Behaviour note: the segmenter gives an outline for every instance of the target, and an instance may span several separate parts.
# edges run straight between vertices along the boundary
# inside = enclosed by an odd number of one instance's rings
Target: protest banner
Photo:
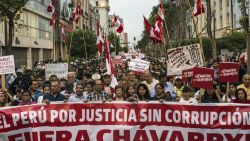
[[[248,105],[240,104],[214,104],[192,105],[183,105],[172,103],[167,103],[163,104],[150,102],[141,102],[134,104],[123,102],[124,103],[83,103],[65,104],[35,105],[0,109],[0,140],[7,141],[25,140],[26,141],[74,141],[117,141],[121,140],[130,141],[213,141],[250,141],[250,110]]]
[[[197,67],[196,66],[193,70],[192,85],[192,87],[199,88],[209,89],[213,89],[213,84],[214,74],[214,70],[209,68]]]
[[[129,63],[129,70],[131,70],[137,72],[142,73],[148,69],[149,69],[150,62],[142,60],[135,59],[131,59]]]
[[[122,66],[123,69],[125,67],[125,63],[123,62],[126,62],[122,59],[112,59],[112,61],[114,68],[118,65]]]
[[[8,55],[10,56],[1,56],[0,59],[0,72],[1,76],[2,74],[6,74],[15,73],[15,67],[14,56],[12,55]]]
[[[182,79],[184,82],[188,82],[188,79],[191,78],[192,78],[193,74],[193,69],[186,69],[188,70],[183,70],[182,73]]]
[[[57,75],[58,78],[66,78],[68,73],[68,64],[66,63],[58,63],[56,64],[46,64],[45,67],[45,72],[46,80],[48,80],[51,75]]]
[[[204,66],[203,55],[201,49],[200,44],[192,44],[194,45],[190,45],[176,48],[170,49],[167,50],[168,62],[167,60],[168,65],[168,69],[167,67],[168,73],[167,71],[168,76],[173,75],[180,75],[182,74],[182,70],[186,69],[190,69],[194,67],[200,67]]]
[[[239,72],[240,64],[236,63],[232,63],[226,62],[228,63],[220,63],[219,66],[219,75],[218,80],[221,82],[239,82]]]

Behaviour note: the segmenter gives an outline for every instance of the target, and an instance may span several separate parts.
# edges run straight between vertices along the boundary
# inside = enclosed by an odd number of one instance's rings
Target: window
[[[226,0],[226,4],[228,8],[229,6],[229,1],[231,0]]]
[[[223,19],[221,15],[220,18],[220,27],[223,27]]]
[[[221,10],[222,10],[222,0],[220,0],[220,1],[219,5]]]
[[[98,6],[98,1],[96,1],[96,6]]]
[[[227,13],[227,17],[226,22],[227,20],[227,25],[230,25],[230,20],[229,16],[230,18],[229,13]]]

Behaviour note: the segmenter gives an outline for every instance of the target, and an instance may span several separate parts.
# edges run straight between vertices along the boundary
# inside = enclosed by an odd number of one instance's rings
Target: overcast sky
[[[133,42],[134,35],[136,37],[137,41],[141,38],[140,36],[142,32],[144,27],[143,22],[143,16],[144,14],[146,18],[148,18],[153,6],[157,5],[159,0],[110,0],[110,14],[115,14],[120,16],[123,20],[125,26],[124,31],[128,33],[130,43]]]

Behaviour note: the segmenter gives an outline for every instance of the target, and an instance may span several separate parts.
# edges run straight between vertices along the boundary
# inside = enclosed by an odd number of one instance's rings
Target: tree
[[[5,31],[6,43],[5,42],[6,49],[6,53],[4,54],[8,55],[12,54],[12,48],[14,32],[15,22],[13,21],[16,21],[20,19],[20,14],[19,14],[22,10],[22,9],[29,0],[1,0],[0,3],[0,17],[5,20],[6,23],[8,19],[8,25],[9,29],[7,33]]]
[[[211,8],[211,4],[210,0],[206,0],[207,6],[207,30],[208,36],[212,46],[212,58],[215,59],[217,58],[217,53],[215,37],[213,36],[212,29],[212,23],[211,25],[212,21],[212,15]]]
[[[69,39],[67,42],[67,46],[69,47],[71,46],[70,52],[70,56],[73,57],[85,58],[85,45],[86,43],[87,56],[89,57],[93,57],[95,56],[97,52],[96,45],[96,36],[94,32],[87,29],[85,30],[77,30],[73,32],[72,43]],[[71,37],[71,35],[67,36],[70,37]],[[85,40],[85,44],[84,42]],[[71,45],[70,44],[71,42]]]
[[[247,69],[247,73],[250,73],[250,38],[249,23],[249,17],[246,10],[247,10],[246,7],[246,0],[238,0],[238,4],[239,3],[242,15],[241,20],[240,18],[240,23],[243,28],[246,35],[246,39],[247,51],[247,67],[248,65]]]
[[[111,47],[111,52],[114,51],[116,51],[116,56],[121,50],[122,52],[121,43],[120,45],[120,40],[119,35],[118,37],[115,33],[111,33],[108,35],[108,39],[112,44],[114,48],[113,50]]]

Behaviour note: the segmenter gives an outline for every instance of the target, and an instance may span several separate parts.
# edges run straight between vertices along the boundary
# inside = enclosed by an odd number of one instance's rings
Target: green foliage
[[[123,47],[123,51],[126,53],[128,53],[128,46],[124,46],[126,47]]]
[[[108,36],[108,40],[111,42],[114,47],[114,48],[111,48],[110,50],[111,52],[115,51],[115,49],[116,47],[116,54],[118,54],[121,50],[122,52],[121,43],[120,45],[120,40],[119,36],[118,36],[114,33],[110,33]]]
[[[72,42],[71,45],[71,51],[70,56],[74,57],[85,58],[85,47],[84,40],[86,44],[87,55],[89,59],[89,57],[93,57],[95,56],[97,52],[96,45],[96,36],[93,31],[87,30],[77,30],[73,32]],[[70,47],[70,40],[67,41],[67,46]],[[71,37],[71,34],[70,36],[67,37]]]

